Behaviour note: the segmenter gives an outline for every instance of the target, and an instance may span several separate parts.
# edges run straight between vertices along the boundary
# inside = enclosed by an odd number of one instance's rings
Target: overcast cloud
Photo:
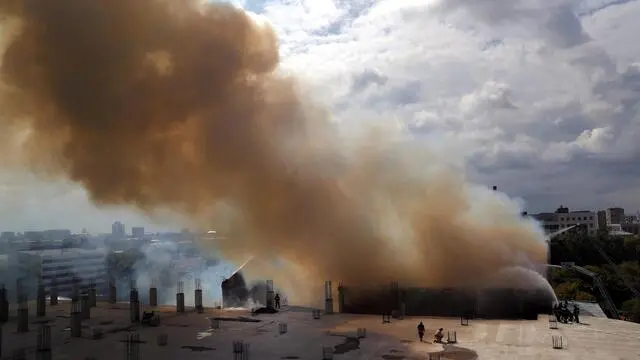
[[[451,156],[464,158],[471,180],[488,185],[495,184],[510,195],[523,198],[530,212],[553,210],[561,203],[572,208],[595,209],[621,205],[631,213],[640,208],[640,172],[636,159],[640,152],[640,47],[635,45],[640,31],[640,1],[604,0],[379,0],[249,0],[233,2],[270,20],[281,36],[284,67],[305,75],[315,97],[332,108],[336,118],[342,121],[400,121],[428,146],[446,146],[455,150]],[[108,230],[112,221],[119,219],[131,225],[149,223],[148,219],[120,209],[98,210],[88,203],[82,190],[72,185],[43,184],[35,180],[8,181],[0,191],[0,228],[14,230],[30,228],[70,227],[77,231],[84,227],[97,231]]]

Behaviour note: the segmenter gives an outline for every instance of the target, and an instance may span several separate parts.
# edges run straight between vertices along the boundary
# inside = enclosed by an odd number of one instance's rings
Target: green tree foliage
[[[622,306],[622,310],[629,316],[632,321],[640,323],[640,299],[632,299],[625,301]]]
[[[640,291],[640,238],[636,236],[630,237],[611,237],[605,232],[601,232],[596,236],[590,239],[584,232],[576,231],[570,231],[551,240],[550,244],[551,258],[551,263],[558,265],[564,262],[573,262],[599,275],[616,306],[626,312],[633,313],[633,311],[640,313],[640,300],[633,299],[633,295],[615,270],[620,271],[632,286]],[[601,301],[600,295],[591,278],[571,270],[554,268],[550,280],[558,297],[588,301],[596,300]],[[597,251],[594,242],[601,247],[615,265],[616,269]]]

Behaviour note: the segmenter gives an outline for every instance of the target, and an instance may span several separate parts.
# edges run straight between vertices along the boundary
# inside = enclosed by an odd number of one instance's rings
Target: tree
[[[575,299],[577,294],[580,290],[580,285],[579,281],[572,281],[570,282],[564,282],[555,287],[554,290],[558,298],[565,299]]]
[[[589,237],[586,233],[578,231],[568,231],[550,241],[551,263],[558,265],[563,262],[572,262],[598,274],[616,306],[621,307],[624,302],[633,296],[631,292],[620,277],[619,272],[623,273],[625,278],[631,283],[632,287],[640,290],[640,237],[623,237],[611,236],[605,231],[599,231],[595,237]],[[600,294],[591,287],[592,280],[584,276],[565,269],[552,269],[550,281],[559,296],[588,299],[590,294],[600,300]],[[596,245],[601,248],[615,265],[610,264],[596,249]]]
[[[575,295],[575,300],[580,301],[596,302],[596,297],[591,294],[591,293],[583,291],[577,291]]]
[[[630,318],[631,321],[635,322],[640,323],[640,299],[631,299],[626,301],[625,301],[622,306],[622,310],[628,314],[629,314]]]

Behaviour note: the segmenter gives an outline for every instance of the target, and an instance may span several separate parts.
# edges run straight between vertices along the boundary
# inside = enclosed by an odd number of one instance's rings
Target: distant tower
[[[125,228],[124,224],[118,221],[117,221],[113,223],[112,228],[112,234],[114,237],[123,238],[125,237]]]

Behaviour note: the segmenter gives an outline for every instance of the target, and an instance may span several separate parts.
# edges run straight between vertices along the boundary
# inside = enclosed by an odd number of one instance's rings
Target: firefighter
[[[421,322],[420,322],[417,327],[418,335],[421,342],[423,342],[423,338],[425,333],[425,327],[423,323]]]
[[[443,332],[443,328],[440,328],[436,333],[434,336],[434,342],[437,343],[441,343],[444,336]]]

